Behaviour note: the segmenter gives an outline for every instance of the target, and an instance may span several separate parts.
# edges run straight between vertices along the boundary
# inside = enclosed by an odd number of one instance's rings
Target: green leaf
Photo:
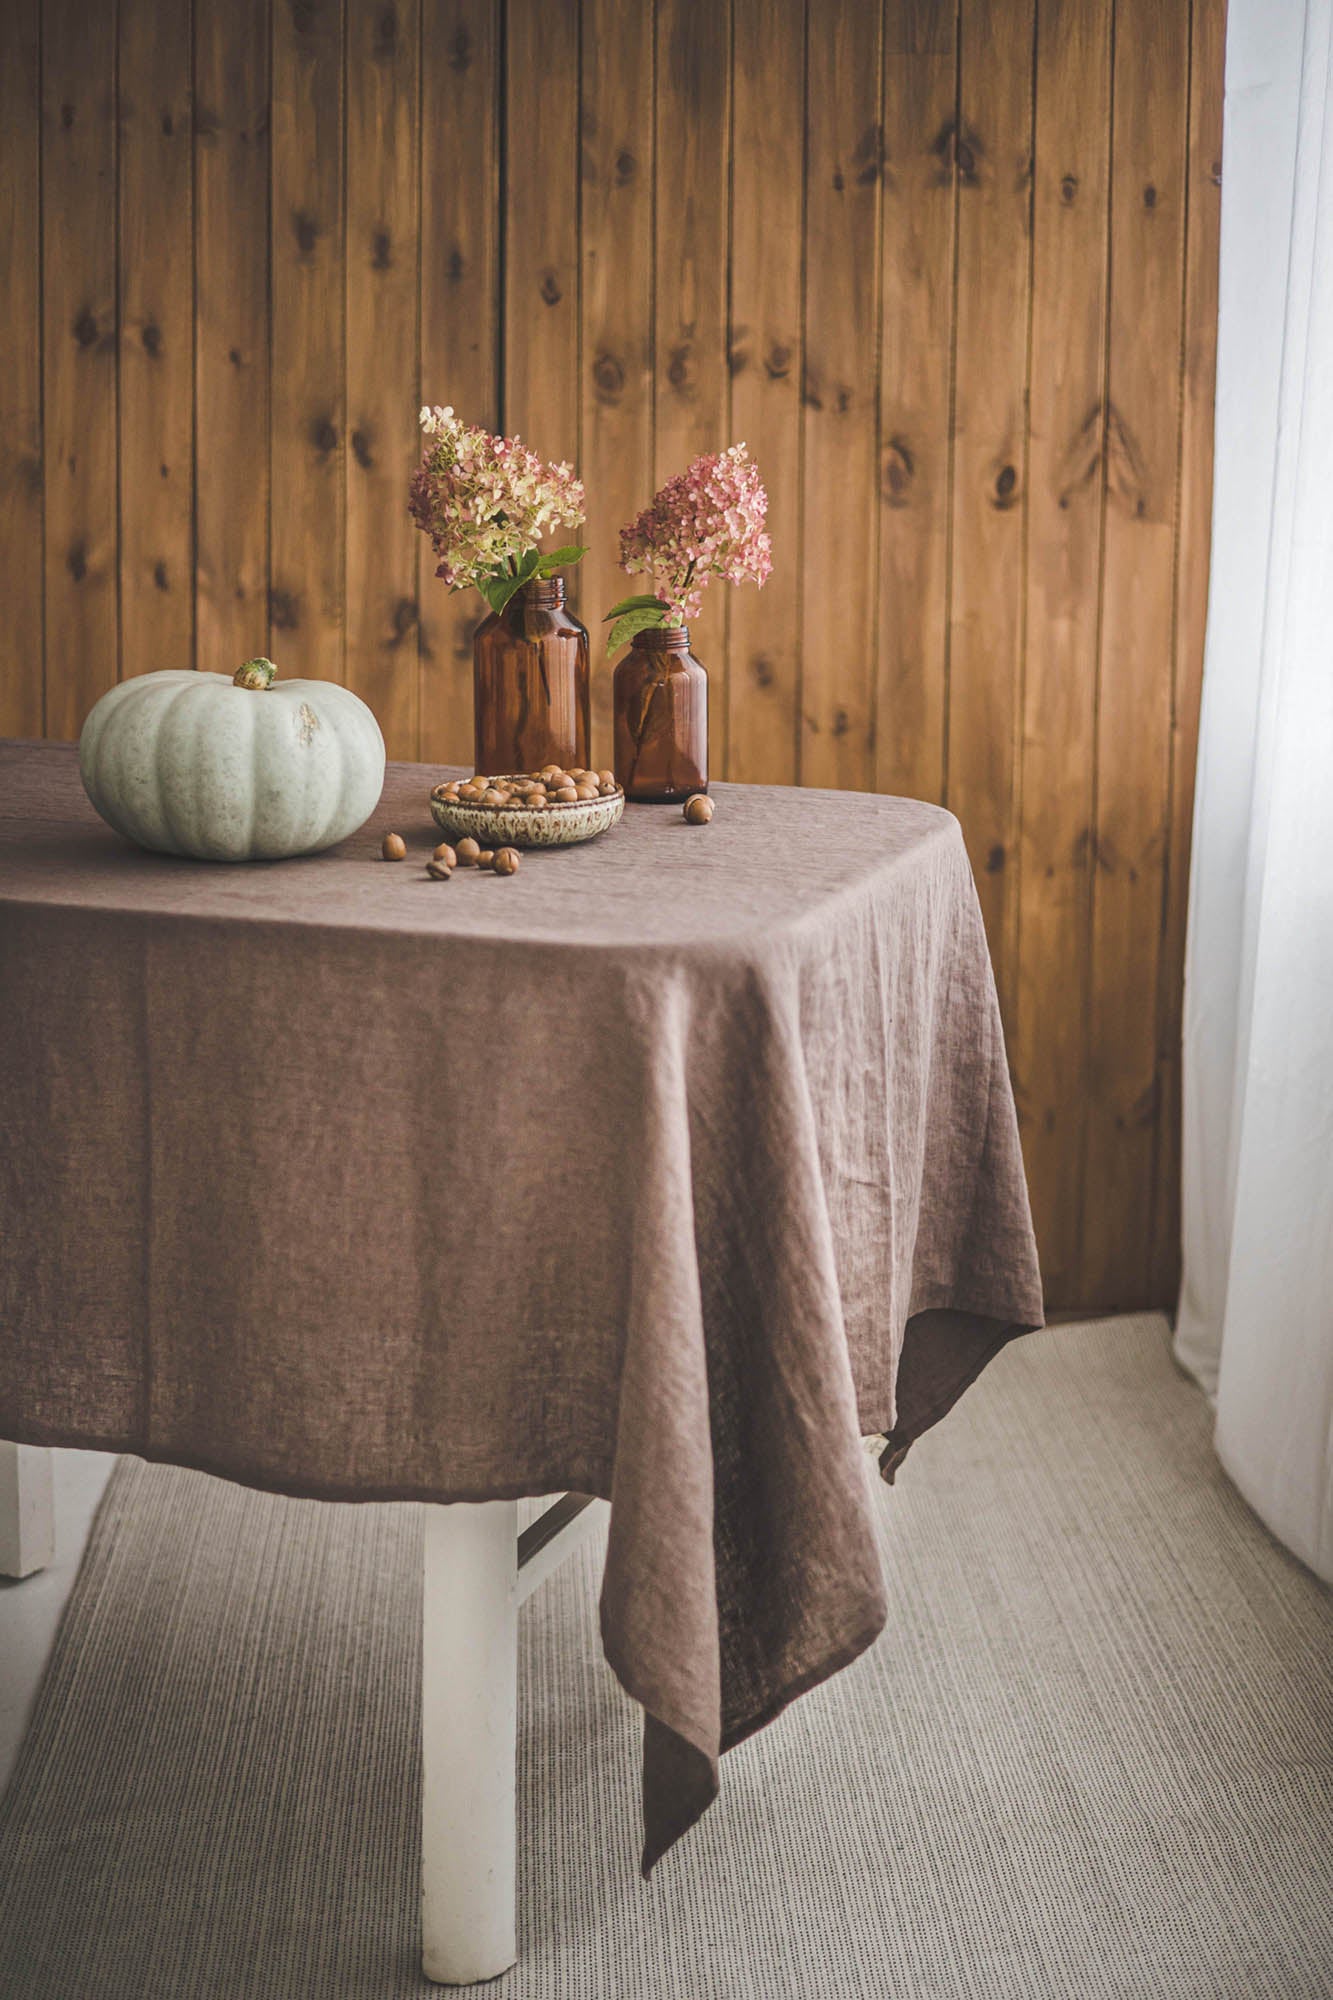
[[[614,623],[608,636],[608,653],[613,654],[641,631],[665,626],[667,607],[658,600],[654,599],[624,612]]]
[[[493,613],[499,616],[519,589],[537,574],[541,559],[540,551],[534,548],[526,551],[513,572],[499,567],[478,579],[478,586]]]
[[[571,545],[541,556],[537,574],[544,578],[549,577],[562,568],[576,564],[588,550],[586,546]]]
[[[663,600],[655,595],[640,595],[626,598],[611,609],[602,622],[608,622],[627,613],[639,610],[654,608],[665,611],[666,607]]]

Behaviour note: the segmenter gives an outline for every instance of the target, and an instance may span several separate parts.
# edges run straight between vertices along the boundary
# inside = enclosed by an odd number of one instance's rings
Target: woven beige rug
[[[873,1653],[725,1760],[723,1799],[645,1887],[637,1877],[637,1717],[601,1661],[594,1607],[601,1550],[586,1548],[521,1614],[521,1964],[481,1991],[506,2000],[1184,2000],[1310,2000],[1333,1993],[1333,1599],[1260,1529],[1214,1467],[1206,1405],[1169,1361],[1163,1320],[1150,1316],[1033,1336],[1005,1353],[882,1497],[883,1548],[895,1610]],[[0,1993],[30,2000],[389,1999],[435,1992],[416,1973],[419,1509],[320,1505],[261,1497],[198,1475],[124,1461],[113,1477],[0,1819]]]

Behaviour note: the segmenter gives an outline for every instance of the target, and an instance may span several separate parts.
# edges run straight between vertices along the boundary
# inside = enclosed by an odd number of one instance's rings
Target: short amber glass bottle
[[[673,802],[708,789],[707,728],[707,673],[689,649],[689,633],[684,627],[650,629],[636,634],[631,649],[614,672],[614,768],[628,800],[640,802]]]
[[[499,615],[489,614],[474,634],[474,769],[489,776],[537,770],[547,764],[587,767],[590,757],[590,660],[588,631],[565,607],[565,581],[559,576],[522,585]]]

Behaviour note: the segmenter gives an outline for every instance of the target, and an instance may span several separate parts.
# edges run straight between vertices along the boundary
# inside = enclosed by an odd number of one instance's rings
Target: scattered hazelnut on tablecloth
[[[704,825],[711,821],[714,814],[714,805],[710,798],[702,794],[694,794],[686,801],[683,810],[683,816],[688,823],[695,825]]]
[[[493,868],[496,856],[494,850],[480,849],[477,858],[477,866],[482,869],[489,869]]]
[[[457,865],[457,857],[453,846],[444,841],[433,850],[432,860],[443,862],[451,869]]]
[[[497,875],[513,875],[518,871],[521,860],[519,851],[511,847],[505,847],[498,850],[494,857],[494,870]]]
[[[405,858],[407,850],[402,836],[393,831],[384,835],[381,846],[382,858],[386,861],[399,861]]]
[[[427,874],[435,880],[449,881],[453,871],[448,862],[433,855],[427,864]]]
[[[479,843],[470,836],[466,836],[457,843],[456,854],[458,865],[464,867],[471,867],[476,865],[481,851]]]

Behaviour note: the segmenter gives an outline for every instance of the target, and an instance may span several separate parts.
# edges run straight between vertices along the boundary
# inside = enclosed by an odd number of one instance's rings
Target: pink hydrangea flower
[[[667,608],[666,625],[680,626],[698,614],[705,584],[715,575],[732,584],[752,581],[761,588],[773,569],[771,541],[765,527],[768,499],[757,469],[743,441],[718,454],[698,456],[685,472],[669,479],[638,518],[620,531],[621,567],[627,574],[645,574]]]
[[[568,463],[547,464],[516,438],[503,437],[460,421],[450,407],[424,407],[419,416],[427,444],[411,485],[409,508],[419,527],[429,536],[438,560],[436,574],[452,591],[477,586],[493,601],[495,580],[514,575],[550,527],[579,525],[585,518],[584,489]],[[558,551],[564,561],[577,560],[582,550]]]

